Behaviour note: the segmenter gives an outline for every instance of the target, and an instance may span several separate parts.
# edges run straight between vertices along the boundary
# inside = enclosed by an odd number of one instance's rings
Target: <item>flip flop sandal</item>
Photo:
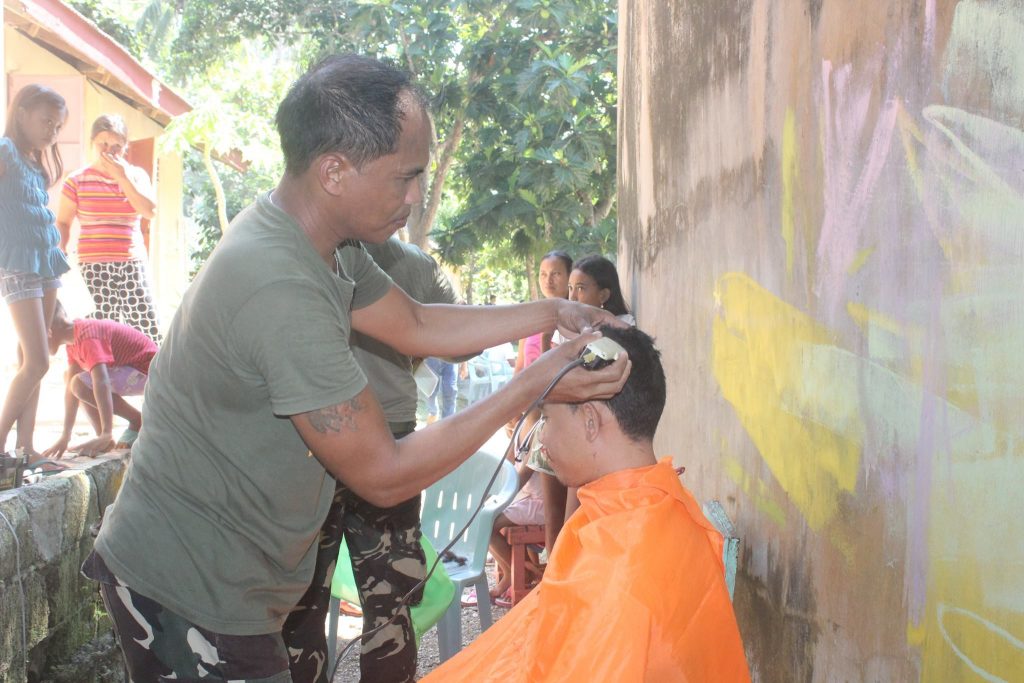
[[[37,473],[45,475],[55,474],[69,469],[67,465],[53,460],[45,459],[41,459],[32,463],[26,467],[26,473]]]
[[[351,617],[363,617],[363,612],[361,607],[346,600],[339,600],[341,614]]]
[[[139,434],[138,431],[129,428],[124,430],[115,443],[115,448],[130,448],[137,438]]]
[[[464,607],[474,607],[478,605],[478,596],[475,587],[469,589],[468,593],[464,595],[461,599],[461,605]]]
[[[66,465],[52,460],[44,459],[36,461],[25,468],[22,477],[23,483],[28,484],[36,483],[45,477],[59,473],[69,469]]]

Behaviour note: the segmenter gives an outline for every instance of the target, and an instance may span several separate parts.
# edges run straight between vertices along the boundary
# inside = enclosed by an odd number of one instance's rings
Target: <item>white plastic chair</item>
[[[486,349],[481,356],[489,363],[491,391],[496,391],[510,381],[514,374],[515,354],[511,344],[506,344]]]
[[[466,559],[463,565],[453,560],[442,564],[456,586],[455,599],[437,625],[440,661],[445,661],[462,648],[461,621],[461,596],[464,588],[472,586],[476,588],[478,609],[482,632],[492,625],[489,595],[485,566],[490,536],[495,518],[514,498],[517,486],[517,477],[513,464],[499,454],[482,450],[472,456],[458,468],[425,491],[421,517],[421,531],[439,551],[448,545],[469,518],[481,499],[486,485],[501,460],[501,470],[483,507],[468,529],[450,549],[455,556]]]
[[[469,405],[487,396],[493,388],[491,363],[484,356],[476,356],[468,361],[468,378],[465,382],[463,390]]]

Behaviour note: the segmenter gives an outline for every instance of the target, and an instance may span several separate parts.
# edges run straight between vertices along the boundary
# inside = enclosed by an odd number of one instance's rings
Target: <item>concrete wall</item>
[[[786,0],[620,0],[620,268],[642,326],[659,337],[672,389],[657,446],[687,466],[686,480],[700,498],[720,497],[744,539],[736,608],[756,681],[1021,680],[1024,670],[1024,518],[1019,487],[1024,475],[1024,174],[1024,5],[1014,0]]]
[[[0,524],[0,682],[17,683],[28,681],[52,681],[56,683],[92,683],[122,680],[123,670],[95,584],[80,575],[79,568],[94,545],[90,527],[97,522],[100,510],[113,501],[123,478],[124,463],[117,457],[107,456],[90,464],[87,472],[79,470],[53,475],[36,484],[0,493]],[[22,646],[23,624],[28,648]]]

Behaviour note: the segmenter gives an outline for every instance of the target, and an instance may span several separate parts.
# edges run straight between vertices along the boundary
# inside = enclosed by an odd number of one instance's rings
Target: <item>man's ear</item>
[[[343,154],[335,153],[327,153],[320,156],[315,163],[320,184],[327,193],[333,196],[338,196],[343,194],[347,181],[351,174],[357,172],[354,166]]]
[[[593,443],[598,437],[600,431],[606,419],[596,405],[592,402],[588,402],[581,405],[580,414],[583,423],[584,431],[587,441]]]

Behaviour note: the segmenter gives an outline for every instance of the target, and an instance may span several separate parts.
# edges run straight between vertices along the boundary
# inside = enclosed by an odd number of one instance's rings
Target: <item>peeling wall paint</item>
[[[755,680],[881,680],[1024,681],[1024,509],[1018,489],[1024,478],[1024,32],[1024,5],[1017,0],[810,0],[805,2],[620,0],[620,268],[640,324],[659,338],[671,387],[657,446],[687,466],[688,483],[701,497],[721,499],[738,524],[743,540],[737,610]]]

